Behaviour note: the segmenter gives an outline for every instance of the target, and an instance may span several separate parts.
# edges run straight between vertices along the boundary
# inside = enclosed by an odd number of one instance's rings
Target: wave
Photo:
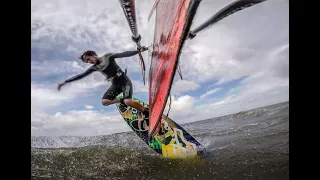
[[[249,172],[252,178],[270,177],[272,179],[288,179],[288,175],[283,170],[288,171],[288,154],[275,154],[268,152],[263,152],[257,153],[253,151],[246,151],[243,153],[230,153],[229,156],[217,155],[220,152],[233,151],[234,147],[228,146],[220,148],[215,152],[216,156],[210,161],[202,161],[196,158],[182,159],[166,159],[153,153],[150,148],[139,148],[96,146],[86,146],[88,147],[66,148],[31,148],[31,173],[32,179],[102,179],[106,180],[111,179],[139,180],[188,179],[246,179]]]
[[[109,135],[88,137],[32,137],[31,160],[31,165],[32,179],[101,179],[105,180],[112,179],[129,179],[145,180],[170,179],[253,179],[289,179],[288,140],[289,131],[288,126],[288,102],[281,105],[266,107],[245,112],[238,113],[238,116],[230,115],[197,122],[186,125],[181,125],[188,131],[214,155],[211,161],[201,161],[197,158],[181,159],[166,159],[156,153],[132,132],[126,132]],[[273,115],[268,115],[273,111]],[[243,115],[248,115],[245,119]]]
[[[229,117],[232,119],[237,119],[250,118],[259,117],[265,115],[276,115],[286,113],[288,113],[289,107],[289,102],[285,102],[281,103],[263,107],[250,110],[244,111],[239,112],[234,114]]]
[[[253,117],[258,117],[263,115],[267,112],[269,111],[266,109],[256,109],[258,110],[242,111],[232,116],[231,118],[234,119],[246,118]]]

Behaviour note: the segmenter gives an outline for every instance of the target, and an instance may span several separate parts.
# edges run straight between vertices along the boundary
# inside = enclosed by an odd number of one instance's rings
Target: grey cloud
[[[197,81],[205,81],[222,78],[226,80],[230,80],[255,73],[265,69],[267,64],[269,68],[271,64],[277,64],[277,61],[266,61],[265,57],[277,46],[288,43],[288,5],[286,1],[280,1],[270,0],[232,15],[223,20],[200,34],[193,40],[188,41],[181,57],[181,63],[182,71],[187,73],[187,77]],[[203,1],[196,18],[193,27],[202,22],[217,9],[228,3],[227,1]],[[277,59],[281,57],[273,57]]]
[[[216,101],[208,104],[195,107],[189,106],[193,111],[185,117],[172,109],[170,113],[176,121],[181,117],[196,120],[202,119],[242,110],[246,108],[251,108],[288,99],[288,69],[289,59],[287,50],[280,53],[276,53],[279,48],[288,43],[288,1],[280,0],[270,0],[261,4],[232,15],[198,35],[195,39],[187,41],[181,55],[180,62],[184,79],[195,84],[199,84],[213,80],[227,81],[239,78],[244,75],[249,75],[237,89],[237,93],[231,93],[220,102]],[[55,52],[62,52],[72,56],[76,56],[85,49],[95,49],[99,53],[111,51],[120,51],[136,47],[131,40],[131,34],[119,5],[117,1],[94,0],[89,2],[84,0],[56,1],[57,0],[48,1],[32,0],[32,47],[51,49]],[[39,122],[33,122],[33,134],[63,135],[80,134],[88,135],[100,132],[105,133],[118,131],[122,129],[122,125],[114,123],[100,124],[106,130],[100,129],[98,124],[82,121],[77,130],[66,124],[44,125]],[[194,21],[193,27],[201,23],[224,5],[233,0],[203,0]],[[147,18],[152,5],[148,0],[138,0],[137,4],[138,22],[143,44],[147,44]],[[86,80],[74,84],[73,89],[67,86],[65,90],[74,95],[78,95],[78,91],[92,86],[99,87],[100,77],[89,76],[90,83]],[[128,68],[130,73],[141,73],[137,57],[119,59],[119,65],[124,68]],[[147,87],[142,85],[140,76],[135,86],[136,91],[146,91]],[[34,101],[38,107],[47,105],[42,101]],[[50,96],[55,95],[50,92],[44,94],[51,103]],[[40,68],[33,75],[39,76]],[[78,117],[70,114],[69,119]],[[175,82],[180,78],[176,73]],[[148,81],[148,69],[145,75]],[[72,70],[68,76],[76,72]],[[200,110],[202,117],[197,115]],[[143,57],[148,57],[146,52]],[[38,96],[38,100],[44,99]],[[102,117],[101,113],[96,117]],[[59,103],[64,103],[61,99]],[[183,107],[175,107],[178,109]]]
[[[277,77],[282,78],[288,79],[289,77],[289,49],[286,49],[284,50],[278,54],[278,61],[271,65],[271,68],[270,68],[274,73],[273,75]]]
[[[255,55],[255,51],[252,49],[247,49],[241,48],[237,50],[232,54],[232,56],[233,58],[239,61],[244,62],[242,61],[247,61],[254,57]]]
[[[45,113],[39,114],[33,117],[33,121],[31,121],[32,131],[32,136],[69,136],[67,135],[74,136],[84,135],[86,136],[95,135],[110,134],[115,132],[122,131],[130,130],[129,128],[119,115],[114,115],[119,113],[115,112],[117,111],[107,113],[110,116],[102,116],[95,111],[85,111],[81,112],[68,112],[64,114],[56,115],[51,116]],[[75,118],[71,118],[74,116]]]

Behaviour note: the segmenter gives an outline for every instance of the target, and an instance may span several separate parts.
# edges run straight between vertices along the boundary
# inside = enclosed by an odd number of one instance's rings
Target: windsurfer
[[[115,61],[115,58],[121,58],[133,56],[141,52],[148,50],[148,48],[143,46],[143,47],[137,50],[133,51],[125,51],[121,53],[108,53],[100,57],[97,56],[96,52],[89,50],[84,52],[79,58],[82,62],[94,64],[84,72],[62,82],[58,84],[57,90],[60,90],[62,86],[73,81],[78,80],[87,76],[93,72],[98,71],[102,73],[107,79],[107,80],[112,82],[112,83],[108,90],[104,94],[101,101],[102,105],[107,106],[116,103],[120,102],[124,105],[130,106],[137,109],[144,114],[144,119],[149,119],[149,109],[144,107],[139,103],[132,100],[133,91],[132,82],[126,74],[126,69],[124,73],[121,68],[117,64]],[[119,99],[115,98],[123,91],[123,98]]]

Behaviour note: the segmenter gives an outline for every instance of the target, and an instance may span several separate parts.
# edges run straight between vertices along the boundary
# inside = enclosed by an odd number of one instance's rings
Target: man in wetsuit
[[[67,83],[78,80],[86,76],[87,76],[93,72],[98,71],[102,73],[107,79],[113,83],[109,88],[104,94],[102,98],[102,104],[105,106],[120,102],[123,104],[130,106],[137,109],[144,114],[144,119],[149,119],[149,109],[144,107],[139,103],[132,100],[132,96],[133,92],[132,83],[128,76],[120,68],[115,61],[115,58],[120,58],[133,56],[141,52],[148,50],[148,47],[142,47],[141,49],[133,51],[125,51],[121,53],[108,53],[100,57],[97,56],[96,52],[90,50],[85,52],[79,57],[83,62],[93,64],[93,65],[84,72],[64,81],[58,85],[58,90]],[[123,91],[123,98],[119,99],[115,97]]]

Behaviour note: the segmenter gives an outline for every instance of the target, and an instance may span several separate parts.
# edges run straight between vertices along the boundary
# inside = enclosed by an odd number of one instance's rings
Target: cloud
[[[31,94],[32,100],[31,119],[32,123],[39,124],[39,116],[43,119],[51,119],[54,121],[47,121],[39,126],[32,126],[32,135],[71,135],[78,134],[87,135],[98,133],[97,129],[106,128],[98,131],[108,133],[111,127],[120,130],[122,122],[116,125],[111,124],[103,126],[100,124],[92,124],[86,127],[84,123],[99,122],[104,123],[103,117],[113,118],[108,114],[96,111],[70,111],[58,113],[57,109],[66,104],[76,107],[79,102],[89,96],[97,96],[95,90],[110,86],[110,82],[105,81],[105,77],[98,73],[94,73],[87,77],[78,81],[63,86],[60,92],[56,90],[57,83],[85,71],[90,66],[80,62],[77,58],[84,50],[90,49],[95,50],[99,55],[109,52],[119,52],[136,49],[135,45],[131,40],[131,33],[118,1],[112,1],[94,0],[89,3],[83,0],[72,0],[67,2],[54,0],[44,1],[36,0],[32,2],[31,22],[32,34],[32,64],[31,69],[32,73]],[[116,59],[117,62],[122,69],[128,68],[128,73],[132,81],[135,93],[146,93],[149,87],[143,85],[141,77],[141,69],[138,56],[128,58]],[[135,4],[142,9],[137,9],[137,13],[139,32],[143,35],[147,33],[147,16],[148,12],[144,9],[150,9],[151,4],[146,1],[140,1]],[[142,45],[147,44],[147,38],[142,36]],[[147,53],[142,53],[146,60]],[[85,105],[79,104],[79,109]],[[120,115],[114,114],[119,119]],[[134,76],[139,73],[139,77]]]
[[[31,84],[31,106],[32,110],[46,109],[47,108],[53,107],[60,104],[61,103],[72,99],[73,98],[73,94],[68,91],[60,94],[54,89],[44,88],[40,85],[35,84]]]
[[[186,111],[191,110],[193,104],[195,100],[195,98],[192,98],[194,97],[187,95],[185,95],[180,97],[176,99],[174,98],[176,97],[172,97],[172,107],[175,108],[176,111]]]
[[[32,24],[32,47],[40,47],[44,49],[51,49],[51,48],[73,53],[79,53],[78,50],[89,49],[95,48],[98,52],[102,53],[107,50],[116,51],[120,49],[129,49],[135,47],[133,41],[131,44],[131,33],[118,1],[112,1],[94,0],[89,3],[84,0],[71,0],[67,2],[53,0],[47,1],[34,0],[31,5],[32,13],[31,12]],[[137,12],[139,29],[141,34],[146,34],[146,25],[147,11],[138,8]],[[143,7],[148,8],[149,3],[137,2],[137,7]],[[147,39],[142,39],[143,44],[146,44]]]
[[[185,123],[194,121],[202,119],[207,119],[241,111],[247,110],[258,107],[264,106],[269,104],[273,104],[283,102],[289,100],[288,80],[280,80],[274,77],[272,73],[263,72],[249,77],[242,81],[240,85],[230,90],[229,91],[226,96],[221,99],[217,100],[211,100],[205,103],[197,104],[201,99],[197,99],[194,97],[188,95],[177,97],[172,97],[171,108],[169,116],[174,120],[179,123]],[[164,113],[165,115],[168,111],[168,107],[170,102],[169,99]],[[218,91],[215,89],[210,92]],[[209,90],[206,94],[208,94]]]
[[[202,99],[217,92],[221,90],[221,88],[215,88],[211,90],[206,92],[206,93],[201,95],[200,98],[201,99]]]
[[[216,81],[214,85],[218,88],[223,88],[225,84],[233,80],[243,77],[247,77],[241,82],[239,86],[232,89],[223,97],[192,108],[194,112],[193,117],[200,119],[214,117],[247,109],[288,100],[288,73],[289,67],[288,46],[288,4],[284,1],[269,1],[235,14],[221,21],[216,25],[203,32],[199,33],[195,39],[187,41],[180,59],[180,64],[184,77],[188,80],[202,83]],[[203,1],[193,25],[194,28],[202,22],[202,18],[209,14],[215,8],[217,9],[228,3],[223,1]],[[248,19],[249,14],[256,14]],[[195,102],[201,102],[201,95],[199,100]],[[229,89],[225,87],[225,92]]]
[[[142,80],[132,80],[134,91],[134,93],[141,92],[147,93],[148,91],[148,83],[149,85],[148,80],[145,85],[144,85]]]
[[[97,111],[91,111],[95,106],[87,105],[83,106],[90,111],[69,111],[64,113],[58,112],[51,114],[47,113],[47,111],[54,111],[54,109],[66,104],[74,102],[80,105],[83,98],[91,96],[96,96],[96,91],[92,91],[100,87],[106,86],[106,82],[103,80],[96,80],[93,76],[75,83],[69,84],[61,88],[61,91],[57,91],[56,85],[52,85],[32,83],[31,86],[31,113],[32,135],[36,136],[43,135],[55,136],[64,135],[92,135],[107,134],[120,131],[128,131],[125,123],[118,112],[108,112],[108,113]],[[135,88],[135,93],[140,92],[146,92],[147,87],[143,86],[142,82],[134,81],[133,84]],[[112,121],[117,118],[120,121],[108,123]],[[100,106],[100,99],[97,99],[97,102]],[[101,96],[101,92],[99,92],[99,96]]]
[[[85,108],[88,109],[93,109],[95,107],[90,105],[85,105]]]
[[[115,112],[111,113],[103,113],[95,111],[89,110],[85,110],[81,111],[72,111],[64,113],[58,112],[53,115],[49,115],[45,113],[38,113],[34,115],[31,123],[32,131],[32,136],[69,136],[80,136],[87,135],[85,136],[101,135],[110,134],[121,131],[126,131],[130,130],[128,125],[124,121],[121,117],[119,113]]]
[[[73,75],[84,72],[89,66],[82,63],[80,63],[76,61],[69,61],[55,60],[47,61],[49,60],[44,60],[42,61],[31,61],[31,74],[33,78],[38,77],[44,78],[45,77],[49,77],[65,75],[65,76],[69,75]]]
[[[194,104],[196,100],[194,97],[187,95],[182,95],[184,96],[174,97],[176,96],[171,96],[171,103],[170,101],[170,97],[166,105],[164,112],[165,115],[167,115],[169,111],[169,116],[169,117],[174,120],[178,122],[180,122],[181,119],[188,118],[191,114],[194,118]]]
[[[177,74],[171,90],[172,100],[171,104],[170,117],[180,123],[205,119],[256,107],[288,100],[289,75],[288,12],[288,1],[270,0],[232,15],[200,33],[194,39],[186,41],[180,57],[180,64],[184,80],[179,80]],[[117,111],[107,112],[97,110],[100,100],[95,103],[87,101],[88,97],[101,97],[100,89],[105,89],[110,85],[100,73],[94,73],[82,80],[65,85],[60,92],[56,90],[56,84],[86,70],[90,66],[75,59],[85,50],[91,49],[100,54],[108,52],[117,52],[136,49],[135,45],[131,40],[131,34],[118,1],[93,0],[89,2],[84,0],[75,0],[63,1],[51,0],[45,1],[33,0],[31,5],[32,51],[31,69],[32,73],[31,94],[32,105],[31,112],[32,135],[95,135],[130,130],[121,118]],[[148,96],[148,76],[150,63],[147,59],[148,55],[146,51],[143,55],[146,60],[146,76],[147,84],[143,85],[139,60],[137,56],[116,60],[121,68],[127,69],[134,88],[134,93],[140,96]],[[150,10],[153,5],[151,1],[145,0],[136,1],[139,32],[142,36],[142,45],[148,45],[148,23],[147,18]],[[196,15],[192,28],[197,26],[231,0],[203,0]],[[244,77],[238,86],[227,84],[233,81]],[[206,84],[212,84],[213,89],[203,92]],[[209,96],[215,93],[214,99]],[[61,106],[71,106],[65,109]],[[168,110],[169,100],[165,112]]]
[[[200,85],[193,81],[183,80],[179,80],[175,81],[172,85],[172,91],[171,89],[172,95],[180,95],[182,93],[195,90],[199,88],[200,86]]]
[[[264,57],[276,46],[282,45],[288,43],[288,9],[287,4],[282,1],[268,1],[256,6],[249,8],[220,21],[217,25],[213,26],[205,31],[198,34],[196,39],[186,41],[186,45],[181,56],[180,64],[183,72],[187,79],[191,79],[197,82],[205,82],[211,80],[218,80],[218,84],[222,84],[231,80],[258,72],[264,69],[266,64],[273,64],[278,61],[279,57],[277,57],[272,61],[266,61],[260,60]],[[214,3],[205,2],[207,6],[202,4],[192,27],[196,27],[196,25],[203,21],[203,17],[211,13],[213,8],[212,4],[216,4],[214,8],[218,9],[227,3],[223,1],[215,1]],[[246,17],[251,14],[257,14],[249,18]]]

